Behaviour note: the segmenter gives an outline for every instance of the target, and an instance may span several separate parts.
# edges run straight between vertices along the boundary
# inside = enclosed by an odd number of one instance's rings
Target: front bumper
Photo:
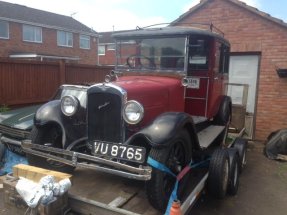
[[[139,167],[136,167],[122,163],[112,160],[96,156],[93,156],[85,154],[67,150],[50,147],[42,145],[34,144],[29,140],[25,140],[21,143],[24,152],[53,160],[72,166],[92,169],[132,179],[141,180],[150,180],[152,168],[149,166],[145,166],[139,165]]]

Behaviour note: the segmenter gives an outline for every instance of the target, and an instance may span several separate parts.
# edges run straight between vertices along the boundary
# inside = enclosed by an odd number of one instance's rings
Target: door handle
[[[218,80],[220,78],[216,77],[215,76],[214,80]]]

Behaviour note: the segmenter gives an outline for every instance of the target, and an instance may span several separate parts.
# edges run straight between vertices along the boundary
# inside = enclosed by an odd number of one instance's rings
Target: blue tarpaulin
[[[4,155],[1,161],[2,165],[1,164],[0,175],[4,175],[12,172],[13,170],[13,166],[19,164],[28,164],[26,157],[22,156],[19,155],[12,152],[6,148],[4,151]]]

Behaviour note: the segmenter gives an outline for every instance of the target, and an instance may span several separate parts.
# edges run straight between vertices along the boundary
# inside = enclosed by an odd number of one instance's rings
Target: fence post
[[[60,85],[65,84],[66,82],[66,69],[65,60],[60,60],[59,63],[59,74],[60,72],[59,76],[60,80],[58,81],[60,81]]]

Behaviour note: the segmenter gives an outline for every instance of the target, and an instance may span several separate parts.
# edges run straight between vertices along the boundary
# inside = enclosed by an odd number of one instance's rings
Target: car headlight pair
[[[75,114],[77,111],[79,107],[79,101],[76,97],[72,96],[68,95],[70,96],[64,96],[61,100],[61,110],[63,114],[67,116],[71,116]]]
[[[132,100],[126,103],[123,109],[123,117],[125,121],[129,124],[135,124],[139,123],[142,119],[144,115],[144,109],[142,105],[139,102]]]
[[[142,119],[144,115],[144,109],[142,105],[139,102],[132,100],[130,101],[129,101],[124,105],[123,112],[123,117],[125,121],[129,124],[135,124],[139,123]],[[73,116],[77,111],[79,107],[79,102],[77,98],[73,96],[66,96],[61,99],[61,109],[64,115],[69,116]]]

